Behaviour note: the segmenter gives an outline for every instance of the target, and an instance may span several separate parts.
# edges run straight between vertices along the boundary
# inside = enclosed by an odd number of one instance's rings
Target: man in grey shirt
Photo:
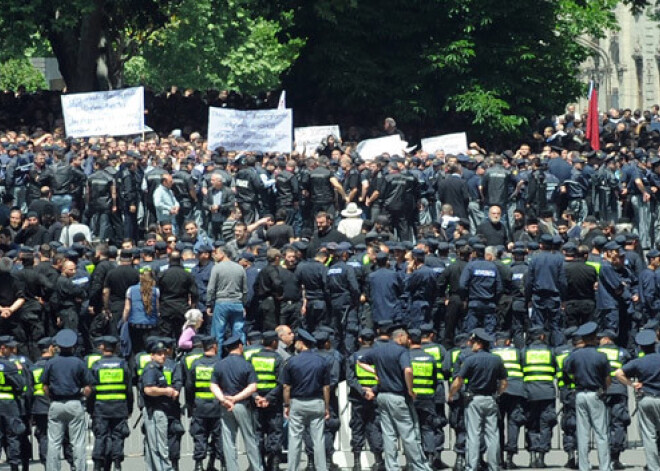
[[[231,326],[231,335],[239,335],[244,343],[247,339],[243,330],[245,321],[245,304],[247,293],[247,280],[245,270],[238,264],[230,260],[223,246],[216,248],[213,255],[216,262],[211,272],[207,290],[207,315],[213,316],[211,331],[218,341],[218,350],[221,351],[227,325]]]

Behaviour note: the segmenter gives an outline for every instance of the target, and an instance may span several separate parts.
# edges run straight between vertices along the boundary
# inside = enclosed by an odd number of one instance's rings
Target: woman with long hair
[[[152,335],[156,332],[159,314],[159,298],[160,294],[159,290],[156,286],[156,279],[151,269],[147,268],[140,273],[140,283],[132,286],[127,291],[125,305],[123,313],[123,321],[128,323],[133,355],[146,350],[146,338]]]

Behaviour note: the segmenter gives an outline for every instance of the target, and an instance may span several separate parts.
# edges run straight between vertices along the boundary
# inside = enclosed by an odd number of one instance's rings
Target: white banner
[[[362,159],[367,160],[371,160],[384,153],[387,153],[391,155],[397,154],[402,156],[409,144],[405,141],[402,141],[398,134],[394,134],[389,136],[361,141],[357,146],[356,150]]]
[[[275,109],[247,111],[210,107],[209,112],[208,137],[208,148],[212,150],[220,146],[228,150],[244,151],[278,152],[290,153],[292,145],[292,109],[280,110]]]
[[[422,149],[430,154],[434,153],[438,150],[444,150],[445,154],[458,154],[467,152],[468,148],[467,137],[465,132],[461,132],[426,138],[421,140]]]
[[[112,136],[138,134],[145,131],[144,118],[144,91],[143,87],[125,89],[102,92],[84,93],[65,95],[61,96],[61,100],[66,132],[67,137]]]
[[[301,153],[305,150],[307,155],[313,154],[324,139],[326,139],[328,135],[335,135],[336,140],[340,139],[340,131],[338,125],[328,125],[326,126],[316,126],[295,128],[294,132],[295,150]]]

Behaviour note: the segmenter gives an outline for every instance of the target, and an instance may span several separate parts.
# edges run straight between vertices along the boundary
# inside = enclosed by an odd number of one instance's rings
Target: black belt
[[[74,395],[70,396],[53,396],[51,397],[51,401],[56,402],[64,402],[76,400],[80,400],[83,398],[79,395]]]

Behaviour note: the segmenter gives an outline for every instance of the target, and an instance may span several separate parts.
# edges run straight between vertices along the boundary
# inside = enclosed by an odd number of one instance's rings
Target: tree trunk
[[[104,63],[101,56],[105,53],[104,48],[112,47],[105,42],[104,34],[105,19],[101,0],[95,0],[95,9],[82,17],[79,24],[70,29],[52,32],[47,36],[58,62],[59,67],[69,92],[86,92],[100,90],[107,90],[109,86],[107,67],[103,67]]]

